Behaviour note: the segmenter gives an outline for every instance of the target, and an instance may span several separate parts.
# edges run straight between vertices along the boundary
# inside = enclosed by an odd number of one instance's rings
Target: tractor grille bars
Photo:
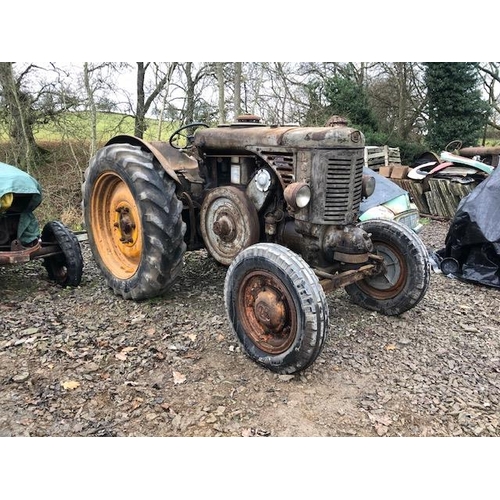
[[[326,188],[324,204],[324,218],[325,222],[337,223],[341,224],[355,221],[361,200],[362,194],[362,182],[363,158],[341,158],[333,154],[331,158],[327,158],[326,183]]]

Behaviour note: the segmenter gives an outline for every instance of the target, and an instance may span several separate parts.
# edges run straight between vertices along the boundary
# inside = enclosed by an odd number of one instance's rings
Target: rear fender
[[[176,153],[190,159],[167,144],[162,142],[150,143],[134,136],[126,135],[117,135],[110,140],[104,145],[119,144],[129,144],[134,146],[138,146],[150,152],[160,164],[167,173],[177,184],[182,185],[175,171],[175,168],[172,164],[172,158],[167,158],[166,149],[172,149],[175,153],[169,152],[168,156],[172,156]],[[182,158],[181,162],[186,160]]]

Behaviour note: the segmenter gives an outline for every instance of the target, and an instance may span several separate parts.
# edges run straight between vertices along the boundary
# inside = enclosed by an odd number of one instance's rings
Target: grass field
[[[83,112],[81,113],[68,113],[60,116],[56,121],[37,126],[34,131],[35,138],[39,143],[53,142],[55,143],[67,140],[90,140],[91,136],[91,124],[89,114]],[[115,135],[124,134],[134,135],[134,117],[128,115],[113,113],[107,113],[99,112],[97,118],[97,139],[99,143],[104,143]],[[170,122],[163,122],[161,125],[158,120],[152,119],[146,119],[147,127],[143,139],[151,141],[161,140],[167,141],[177,125]],[[0,128],[0,141],[8,141],[8,135],[6,129]]]

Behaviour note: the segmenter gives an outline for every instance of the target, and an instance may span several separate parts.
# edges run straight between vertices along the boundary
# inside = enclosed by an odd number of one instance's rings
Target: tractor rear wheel
[[[186,226],[182,219],[182,202],[176,197],[176,184],[155,160],[152,154],[143,150],[139,147],[126,144],[111,144],[97,152],[86,171],[82,189],[85,221],[90,246],[97,264],[113,292],[127,299],[140,300],[160,295],[166,292],[181,272],[186,245],[184,241]]]
[[[290,374],[303,370],[312,364],[320,354],[328,334],[328,306],[324,292],[314,272],[301,257],[284,247],[270,243],[258,243],[242,251],[234,260],[228,269],[225,281],[225,301],[227,313],[233,330],[245,353],[256,363],[277,373]]]

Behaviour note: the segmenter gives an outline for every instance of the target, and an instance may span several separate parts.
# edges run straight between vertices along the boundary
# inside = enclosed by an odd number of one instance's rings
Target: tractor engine
[[[330,127],[305,128],[294,126],[265,126],[255,116],[243,116],[235,123],[211,129],[198,129],[193,140],[206,182],[205,190],[235,188],[244,193],[257,212],[258,223],[254,216],[243,217],[253,233],[259,232],[259,239],[253,234],[248,244],[261,240],[277,243],[292,249],[303,256],[310,265],[320,268],[330,268],[338,263],[359,264],[367,261],[372,245],[368,234],[356,226],[361,199],[374,191],[369,179],[363,179],[364,137],[358,130],[346,126],[343,121]],[[218,209],[207,207],[209,222],[203,216],[201,229],[205,242],[216,239],[223,245],[239,244],[237,233],[242,220],[232,216],[233,209],[223,209],[221,202]],[[214,202],[209,193],[203,203],[202,207]]]

